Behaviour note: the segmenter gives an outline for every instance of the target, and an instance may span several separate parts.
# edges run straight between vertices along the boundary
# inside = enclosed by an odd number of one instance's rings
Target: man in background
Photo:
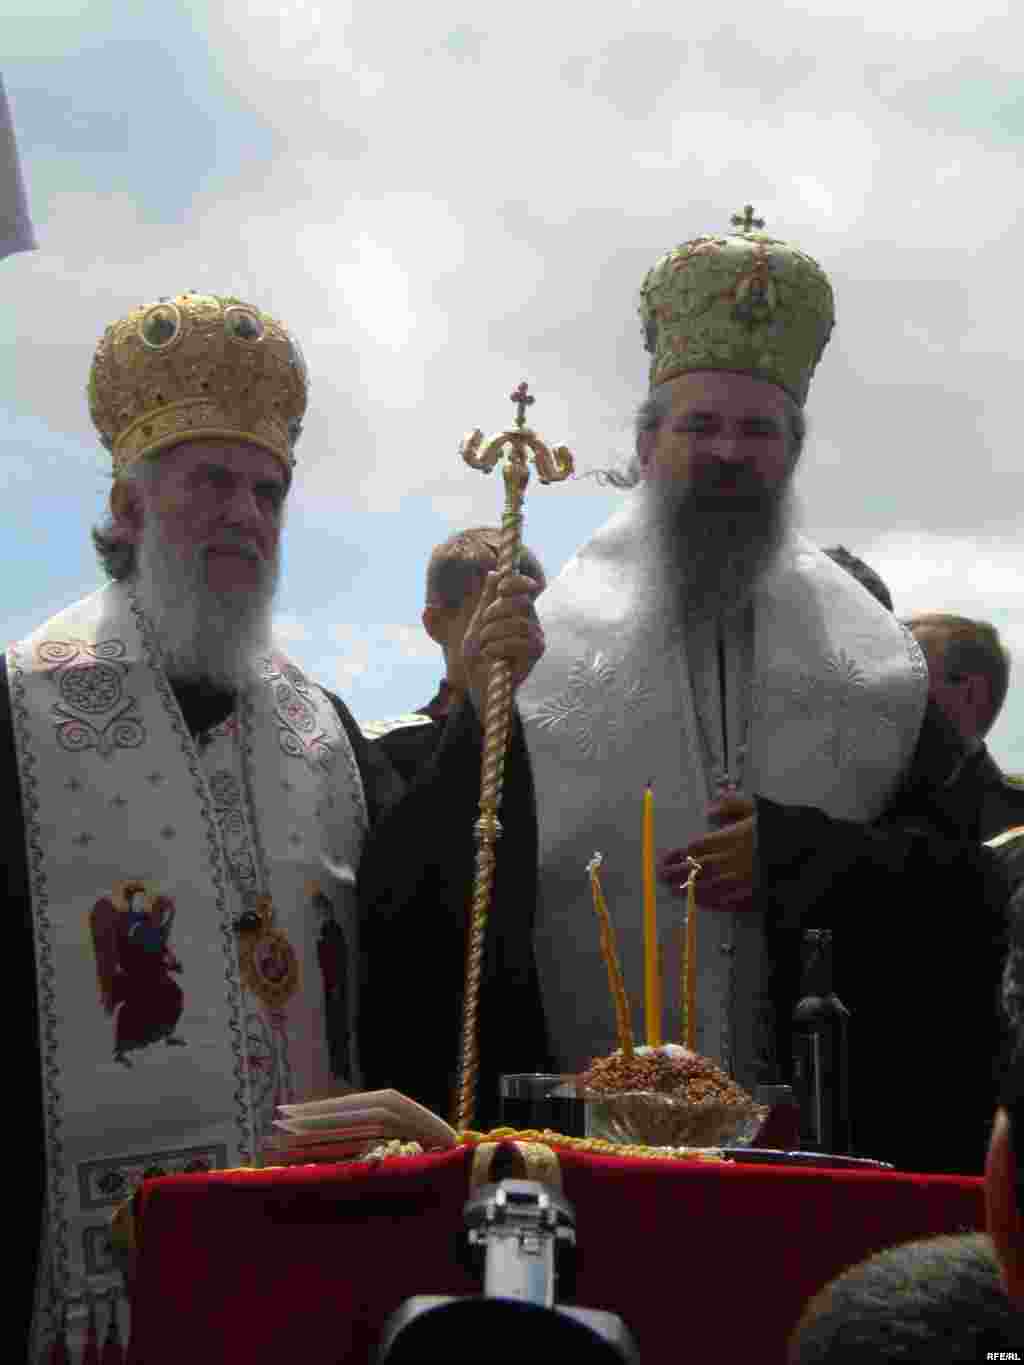
[[[465,698],[467,687],[466,667],[461,654],[462,644],[485,587],[488,574],[497,571],[502,531],[495,527],[475,527],[456,532],[433,550],[428,563],[426,579],[426,601],[421,618],[425,632],[443,651],[445,672],[435,696],[416,712],[362,726],[364,734],[382,750],[405,781],[410,781],[423,763],[435,752],[449,714]],[[528,548],[520,550],[519,572],[537,583],[536,595],[543,591],[546,581],[540,562]]]
[[[964,830],[998,850],[1014,886],[1024,878],[1024,840],[1016,831],[1024,826],[1024,783],[1004,775],[989,753],[982,737],[990,730],[1002,708],[1008,688],[1010,657],[993,625],[954,615],[930,612],[904,620],[904,625],[914,633],[927,662],[930,682],[929,705],[932,726],[952,758],[952,769],[942,777],[940,801],[948,811],[959,810]],[[891,613],[894,609],[891,594],[883,579],[866,563],[840,544],[824,552],[854,577]]]
[[[429,830],[409,830],[413,842],[432,841],[431,856],[413,863],[415,887],[395,894],[396,873],[383,894],[362,898],[359,938],[362,975],[357,1030],[365,1088],[395,1087],[439,1113],[450,1113],[456,1084],[468,901],[465,870],[473,866],[479,789],[438,781],[439,771],[470,684],[462,644],[474,634],[476,618],[495,582],[502,533],[497,528],[479,527],[458,532],[433,550],[428,565],[422,625],[444,654],[445,674],[435,698],[417,713],[362,727],[372,753],[383,753],[407,783],[426,784],[442,799]],[[497,1120],[497,1078],[504,1072],[551,1071],[549,1047],[533,945],[537,884],[537,830],[532,781],[521,722],[514,712],[506,761],[522,777],[527,805],[503,803],[504,836],[496,843],[497,876],[489,915],[480,1008],[480,1036],[486,1048],[478,1086],[477,1125],[484,1130]],[[544,572],[533,553],[523,548],[519,561],[520,584],[532,584],[533,599],[545,586]]]
[[[979,837],[986,840],[1024,822],[1024,790],[1006,777],[995,763],[984,742],[1003,706],[1009,687],[1010,657],[994,625],[953,614],[925,613],[905,619],[920,645],[928,663],[931,698],[961,736],[969,749],[957,778],[972,777],[982,797],[978,813]]]
[[[965,825],[979,841],[989,841],[1024,824],[1024,787],[1001,772],[982,741],[1002,709],[1008,686],[1010,658],[993,625],[958,616],[936,613],[911,617],[903,623],[913,632],[927,661],[930,685],[929,696],[932,725],[954,762],[942,782],[942,800],[948,809],[958,809],[966,818]],[[883,579],[867,564],[841,544],[827,549],[825,553],[854,577],[891,613],[894,609],[891,594]],[[1021,859],[1021,850],[1008,848],[1000,856],[1013,870]]]

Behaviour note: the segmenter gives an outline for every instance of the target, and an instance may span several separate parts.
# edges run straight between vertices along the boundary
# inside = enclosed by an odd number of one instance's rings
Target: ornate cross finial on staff
[[[744,233],[748,233],[754,228],[763,229],[765,225],[765,219],[756,216],[753,206],[749,204],[744,207],[742,214],[734,214],[731,218],[731,225],[741,228]]]
[[[484,740],[479,817],[475,826],[477,853],[473,898],[469,923],[458,1085],[454,1126],[462,1132],[472,1125],[479,1065],[477,1027],[485,934],[493,886],[495,863],[495,844],[502,831],[497,815],[502,790],[504,763],[512,716],[512,684],[509,663],[496,658],[490,665],[483,722]],[[531,456],[542,484],[565,481],[574,471],[574,459],[567,446],[550,447],[525,424],[525,409],[535,401],[524,381],[509,397],[517,406],[516,424],[484,441],[483,432],[477,428],[461,442],[460,453],[467,464],[488,474],[504,458],[505,503],[498,566],[499,581],[515,573],[521,550],[522,506],[530,475],[529,466]]]
[[[529,394],[527,381],[523,381],[510,395],[511,401],[517,405],[517,414],[516,421],[518,427],[522,428],[525,423],[525,409],[536,401],[534,396]]]

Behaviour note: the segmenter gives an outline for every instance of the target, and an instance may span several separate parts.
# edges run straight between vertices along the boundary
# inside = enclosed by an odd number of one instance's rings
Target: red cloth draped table
[[[146,1182],[136,1199],[141,1238],[129,1365],[178,1365],[205,1362],[281,1365],[281,1361],[373,1362],[383,1322],[404,1299],[417,1293],[474,1294],[481,1288],[457,1259],[473,1152],[464,1147],[444,1153],[372,1163],[167,1177]],[[984,1221],[981,1178],[605,1157],[564,1149],[560,1154],[565,1194],[576,1208],[579,1256],[575,1302],[620,1314],[635,1334],[644,1361],[715,1360],[784,1365],[786,1339],[808,1298],[840,1270],[885,1247],[924,1236],[980,1229]]]

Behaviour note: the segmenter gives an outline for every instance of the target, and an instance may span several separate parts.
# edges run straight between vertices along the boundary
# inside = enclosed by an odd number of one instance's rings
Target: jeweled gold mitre
[[[239,299],[188,292],[137,308],[107,328],[95,351],[88,386],[90,414],[105,446],[112,452],[114,477],[142,457],[190,439],[214,437],[255,443],[276,456],[290,473],[307,398],[306,368],[300,348],[281,323]]]
[[[646,348],[651,354],[650,388],[694,370],[723,370],[748,374],[780,385],[803,407],[811,378],[835,323],[833,288],[818,263],[793,246],[759,230],[765,226],[749,206],[731,221],[740,230],[730,235],[703,236],[681,244],[664,255],[648,273],[641,288],[640,314],[644,325]]]

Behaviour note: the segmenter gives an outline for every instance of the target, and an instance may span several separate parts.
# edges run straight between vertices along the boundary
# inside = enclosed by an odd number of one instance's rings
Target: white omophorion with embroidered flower
[[[679,637],[667,632],[650,609],[650,533],[637,493],[564,568],[537,603],[547,652],[518,695],[533,767],[540,826],[541,888],[536,937],[541,982],[559,1070],[575,1071],[616,1044],[586,867],[596,848],[602,851],[604,891],[615,926],[635,1028],[642,1029],[641,805],[644,786],[653,782],[657,849],[681,848],[708,829],[707,808],[722,780],[734,780],[741,793],[819,809],[836,819],[870,820],[879,814],[911,760],[927,700],[927,669],[914,639],[859,583],[808,542],[794,535],[756,589],[753,608]],[[709,912],[698,917],[697,1047],[750,1087],[771,1073],[773,1031],[761,916]],[[658,923],[664,968],[666,1039],[679,1039],[679,963],[683,903],[658,885]],[[722,711],[718,658],[719,632],[725,661],[725,717]]]
[[[355,1009],[355,874],[367,821],[361,778],[349,741],[328,698],[276,651],[260,661],[257,681],[240,697],[232,716],[193,742],[164,672],[151,631],[129,587],[113,584],[60,614],[8,653],[8,672],[23,804],[35,925],[49,1197],[44,1265],[53,1269],[36,1314],[39,1340],[44,1345],[54,1306],[69,1306],[71,1344],[84,1328],[84,1294],[104,1294],[119,1282],[106,1239],[110,1213],[145,1173],[241,1165],[256,1162],[276,1104],[322,1098],[359,1079],[350,1041]],[[267,899],[297,967],[297,981],[282,997],[254,994],[240,968],[238,918]],[[281,965],[270,937],[261,967],[271,981]]]

